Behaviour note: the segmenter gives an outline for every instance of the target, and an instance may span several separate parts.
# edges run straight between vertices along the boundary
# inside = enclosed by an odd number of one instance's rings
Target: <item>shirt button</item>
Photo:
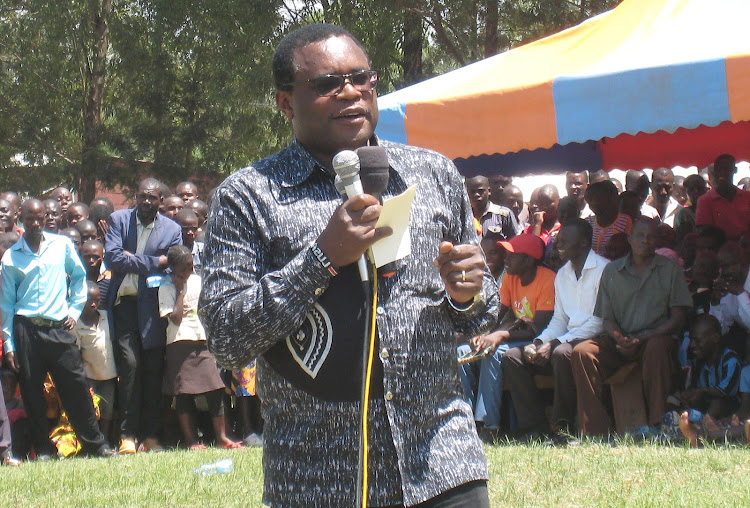
[[[382,306],[378,306],[376,309],[376,313],[379,315],[383,315],[385,312],[384,308]]]
[[[319,296],[323,294],[324,290],[323,288],[317,288],[314,292],[315,296]]]
[[[392,401],[392,400],[394,396],[392,392],[388,391],[385,395],[385,400],[388,401]]]
[[[380,355],[382,359],[386,359],[389,357],[389,353],[387,349],[388,348],[383,348],[381,351]]]

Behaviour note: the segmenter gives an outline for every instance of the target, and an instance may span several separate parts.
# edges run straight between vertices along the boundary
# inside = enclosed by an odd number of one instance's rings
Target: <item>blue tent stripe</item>
[[[404,102],[395,102],[390,102],[379,110],[379,118],[376,130],[376,134],[380,137],[394,142],[407,143],[407,135],[405,127],[404,120],[406,105]]]
[[[559,77],[554,80],[553,87],[558,138],[560,144],[613,137],[623,133],[654,132],[660,130],[674,132],[678,127],[695,128],[702,124],[713,126],[730,119],[724,58],[707,61],[686,63],[665,67],[640,69],[606,75],[578,77]]]
[[[470,177],[481,175],[491,176],[497,174],[512,176],[524,176],[530,172],[537,173],[561,173],[573,168],[595,171],[602,168],[602,155],[597,142],[590,141],[585,143],[573,143],[566,145],[555,145],[548,149],[526,150],[516,153],[485,155],[454,159],[454,162],[463,176]]]

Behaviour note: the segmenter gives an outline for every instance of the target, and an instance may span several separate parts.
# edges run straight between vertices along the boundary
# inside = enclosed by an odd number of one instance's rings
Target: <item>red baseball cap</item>
[[[532,234],[524,233],[514,237],[509,241],[499,241],[498,244],[503,247],[509,252],[526,254],[540,261],[544,256],[545,243],[537,236]]]

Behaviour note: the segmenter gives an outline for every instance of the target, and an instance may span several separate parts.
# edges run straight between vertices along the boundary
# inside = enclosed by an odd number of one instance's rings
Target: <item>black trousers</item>
[[[489,508],[489,502],[488,491],[486,481],[482,480],[476,480],[458,486],[422,503],[413,506],[413,508]],[[384,508],[401,508],[405,505],[397,505]]]
[[[49,438],[49,425],[46,414],[47,406],[43,391],[43,384],[48,371],[52,377],[64,408],[84,452],[96,452],[106,441],[99,428],[87,381],[84,373],[81,355],[74,336],[70,331],[60,328],[38,327],[25,317],[16,315],[13,328],[16,357],[20,368],[19,382],[24,404],[29,420],[32,440],[37,454],[55,454],[57,450]]]
[[[7,413],[2,387],[2,383],[0,380],[0,460],[7,454],[11,453],[11,423]]]
[[[135,297],[125,297],[113,310],[115,337],[113,343],[116,365],[119,378],[118,391],[118,404],[121,421],[120,426],[121,437],[129,437],[141,439],[158,437],[161,425],[162,378],[163,374],[165,347],[143,349],[138,323],[137,301]]]

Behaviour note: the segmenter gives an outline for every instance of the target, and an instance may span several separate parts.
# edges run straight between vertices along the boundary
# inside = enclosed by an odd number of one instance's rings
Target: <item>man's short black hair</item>
[[[295,80],[294,54],[296,50],[313,43],[335,37],[348,37],[360,47],[369,60],[367,52],[360,42],[347,30],[337,25],[322,23],[316,23],[303,26],[287,34],[281,41],[273,54],[272,67],[274,80],[277,90],[286,91],[291,91],[292,87],[287,85]]]
[[[113,212],[114,208],[110,200],[109,203],[102,201],[96,201],[101,198],[97,198],[89,207],[89,219],[96,224],[100,220],[108,220],[110,216]]]
[[[718,319],[714,316],[707,313],[696,315],[690,327],[691,335],[692,340],[692,332],[696,330],[700,327],[705,326],[709,328],[713,332],[721,336],[721,325]]]
[[[585,195],[587,198],[596,193],[609,197],[614,200],[617,200],[619,192],[618,192],[617,188],[613,182],[609,180],[605,180],[590,184],[585,191]]]
[[[579,218],[575,218],[567,221],[561,227],[561,229],[575,229],[578,233],[586,242],[589,247],[592,245],[593,229],[590,223],[586,220]]]

